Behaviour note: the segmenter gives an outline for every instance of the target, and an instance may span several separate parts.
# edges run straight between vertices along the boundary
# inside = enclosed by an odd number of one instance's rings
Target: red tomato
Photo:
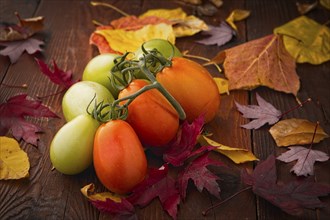
[[[152,89],[139,95],[133,102],[129,104],[128,109],[128,116],[127,120],[136,132],[140,139],[143,144],[150,146],[163,146],[176,136],[179,126],[179,119],[178,114],[176,111],[163,95],[156,89]],[[120,92],[118,98],[122,98],[132,94],[150,83],[146,80],[136,79],[131,82],[125,89]]]
[[[132,127],[127,122],[120,120],[112,120],[100,126],[97,131],[94,138],[93,159],[95,171],[99,179],[104,186],[111,191],[116,193],[123,194],[130,192],[132,188],[142,181],[144,179],[147,172],[147,162],[143,147]]]
[[[217,114],[220,103],[220,97],[217,86],[209,72],[201,65],[191,60],[179,57],[174,57],[172,60],[172,66],[166,67],[160,72],[156,76],[157,81],[164,86],[175,99],[180,103],[186,114],[187,120],[191,122],[200,115],[205,114],[205,122],[211,121],[215,116]]]

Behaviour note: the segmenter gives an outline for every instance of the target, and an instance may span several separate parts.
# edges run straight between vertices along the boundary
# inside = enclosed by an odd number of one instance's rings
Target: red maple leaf
[[[51,71],[49,67],[43,61],[39,59],[36,59],[37,64],[38,63],[40,71],[44,74],[49,77],[50,80],[54,83],[64,87],[67,89],[71,86],[77,81],[75,81],[72,80],[72,73],[73,72],[69,71],[66,72],[58,68],[58,67],[55,61],[53,59],[53,71]]]
[[[10,130],[15,138],[18,140],[22,139],[28,143],[35,145],[37,145],[38,135],[35,133],[43,131],[40,127],[32,123],[25,120],[25,116],[38,117],[59,117],[48,108],[39,101],[34,100],[27,97],[27,94],[20,94],[12,97],[8,99],[6,103],[0,104],[0,134],[3,135]]]
[[[318,197],[328,195],[330,192],[330,186],[328,185],[313,182],[313,180],[309,178],[305,179],[300,179],[282,184],[276,183],[277,179],[275,162],[275,158],[272,154],[264,161],[257,165],[253,173],[250,175],[244,170],[242,173],[242,179],[245,184],[251,185],[254,193],[270,202],[274,205],[280,208],[287,213],[293,215],[298,215],[302,213],[304,208],[308,208],[311,209],[324,207],[324,204],[320,201]]]

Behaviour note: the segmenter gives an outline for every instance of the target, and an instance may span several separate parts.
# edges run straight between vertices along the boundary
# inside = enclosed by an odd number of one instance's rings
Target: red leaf
[[[14,96],[7,100],[7,102],[0,104],[0,131],[1,135],[6,133],[10,130],[15,138],[19,141],[22,137],[23,140],[34,145],[37,145],[38,135],[37,137],[36,133],[41,131],[40,127],[32,123],[25,121],[25,116],[38,117],[59,117],[40,102],[32,99],[28,99],[27,94],[22,94],[20,95]]]
[[[126,219],[137,219],[137,216],[136,216],[134,207],[130,202],[123,198],[122,197],[121,202],[116,202],[110,199],[106,199],[106,201],[94,200],[96,201],[90,201],[97,209],[104,212],[109,213],[113,215],[119,219],[121,218]]]
[[[192,155],[194,149],[197,142],[198,135],[200,135],[202,128],[204,124],[204,118],[205,117],[201,116],[196,119],[190,124],[189,125],[188,121],[184,121],[175,139],[170,143],[168,148],[164,154],[163,153],[163,157],[164,161],[169,163],[175,166],[179,166],[183,165],[184,161]]]
[[[209,25],[210,30],[208,31],[203,32],[204,35],[204,33],[210,35],[209,37],[195,42],[206,45],[212,45],[216,44],[217,46],[221,46],[229,42],[236,33],[226,22],[222,22],[219,27],[217,27]]]
[[[11,63],[15,63],[23,53],[25,51],[29,54],[33,54],[37,52],[43,50],[39,47],[44,44],[44,42],[33,38],[29,38],[25,40],[14,41],[10,42],[0,42],[0,45],[5,46],[6,48],[0,51],[0,55],[7,56],[9,56]]]
[[[220,179],[214,174],[207,169],[207,166],[211,165],[216,166],[224,166],[223,162],[212,160],[208,157],[208,154],[205,154],[200,157],[192,161],[179,175],[178,179],[181,197],[184,199],[186,195],[186,190],[188,183],[189,179],[192,179],[199,192],[202,192],[203,188],[207,189],[210,193],[220,199],[220,187],[216,181]]]
[[[314,182],[310,179],[302,179],[294,181],[289,182],[281,185],[276,183],[277,176],[276,174],[275,157],[272,155],[262,162],[257,165],[252,175],[247,174],[245,170],[242,174],[242,181],[249,185],[252,185],[254,193],[270,202],[274,205],[280,208],[287,213],[293,215],[298,215],[302,213],[304,208],[310,208],[308,209],[319,208],[324,207],[324,204],[320,201],[318,197],[328,195],[330,192],[330,186]]]
[[[51,71],[49,67],[43,61],[39,59],[36,59],[37,64],[38,63],[40,71],[44,74],[49,77],[50,80],[54,83],[62,86],[66,88],[67,89],[77,81],[72,81],[72,72],[70,71],[64,72],[63,70],[59,69],[55,61],[53,59],[53,71]]]

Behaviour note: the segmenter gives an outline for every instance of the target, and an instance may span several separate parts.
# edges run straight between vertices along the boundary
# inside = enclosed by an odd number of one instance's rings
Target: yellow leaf
[[[326,8],[326,9],[330,10],[330,0],[320,0],[320,4]]]
[[[226,156],[236,163],[236,164],[243,163],[245,162],[258,160],[258,158],[251,152],[245,149],[229,147],[229,146],[224,145],[212,140],[209,138],[203,135],[204,136],[200,136],[199,141],[201,143],[205,142],[210,145],[216,147],[218,147],[214,150]]]
[[[106,199],[109,199],[115,202],[120,203],[121,201],[121,197],[118,195],[114,194],[110,192],[95,193],[95,187],[93,183],[87,185],[82,188],[81,189],[82,194],[87,198],[90,200],[95,201],[106,201]]]
[[[29,172],[30,165],[27,154],[20,148],[19,144],[15,139],[2,136],[0,138],[0,179],[18,179],[25,178],[29,176]]]
[[[227,94],[229,95],[229,83],[227,79],[225,79],[217,77],[213,77],[213,78],[217,85],[219,93],[222,94],[226,93]]]
[[[133,31],[127,31],[123,29],[114,29],[96,30],[95,33],[102,35],[107,41],[111,48],[115,51],[122,52],[120,53],[131,52],[136,51],[140,46],[140,45],[149,40],[156,38],[168,40],[175,45],[175,37],[172,26],[167,24],[161,23],[162,24],[151,25],[147,25],[140,29]]]
[[[233,23],[236,21],[240,21],[247,18],[250,14],[250,11],[246,10],[238,9],[234,9],[236,10],[233,10],[226,20],[229,25],[235,30],[237,30],[237,28],[235,24]]]
[[[187,14],[181,9],[183,8],[178,8],[174,9],[152,9],[147,11],[139,16],[141,18],[150,16],[154,16],[164,18],[176,23],[183,20],[187,17]]]
[[[274,139],[278,147],[285,146],[296,145],[307,144],[311,144],[313,137],[316,124],[304,119],[300,119],[292,118],[293,119],[288,119],[280,121],[278,123],[271,127],[269,131]],[[328,136],[320,126],[318,126],[315,135],[313,143],[317,143],[324,139],[328,137]]]
[[[329,60],[330,60],[330,29],[326,26],[320,24],[309,18],[305,16],[301,16],[281,26],[274,29],[274,33],[281,34],[283,35],[283,41],[286,48],[291,55],[295,58],[296,62],[301,63],[307,62],[313,64],[320,64]]]

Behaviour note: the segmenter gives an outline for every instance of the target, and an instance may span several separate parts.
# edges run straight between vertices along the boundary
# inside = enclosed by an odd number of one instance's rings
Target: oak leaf
[[[0,136],[0,180],[2,179],[6,180],[11,179],[18,179],[25,178],[29,176],[29,172],[30,166],[29,160],[27,154],[20,148],[19,144],[15,139],[2,136]]]
[[[271,127],[269,131],[274,139],[278,147],[284,146],[297,145],[310,144],[312,141],[316,124],[304,119],[299,119],[293,118],[291,119],[281,120],[276,124]],[[329,137],[327,133],[319,126],[318,126],[315,134],[314,143],[318,143],[325,138]]]
[[[11,63],[15,63],[24,52],[25,51],[29,54],[33,54],[37,52],[42,50],[40,46],[44,44],[44,42],[37,39],[31,38],[27,38],[29,39],[7,42],[0,42],[0,45],[7,47],[1,50],[0,51],[0,55],[7,56],[9,56]]]
[[[266,124],[272,125],[279,121],[281,114],[282,113],[271,104],[266,101],[257,93],[256,92],[256,97],[258,105],[242,105],[236,102],[235,103],[238,110],[238,111],[242,113],[244,118],[246,118],[255,119],[247,124],[243,125],[240,126],[247,129],[257,129]]]
[[[265,199],[274,205],[280,208],[287,213],[293,215],[298,215],[302,213],[304,209],[312,209],[326,207],[317,197],[326,196],[330,193],[330,186],[323,184],[314,182],[310,179],[303,179],[287,182],[283,184],[277,183],[277,178],[275,161],[275,157],[271,154],[266,160],[259,163],[255,168],[252,174],[248,174],[244,169],[241,175],[243,182],[248,185],[252,186],[252,189],[255,194]]]
[[[283,35],[283,40],[285,47],[291,56],[295,58],[296,62],[301,63],[307,62],[313,64],[320,64],[329,60],[330,60],[330,29],[326,25],[322,25],[311,19],[305,16],[301,16],[281,26],[274,29],[274,33]]]
[[[329,156],[325,153],[321,151],[310,149],[304,147],[298,146],[294,146],[296,147],[289,147],[290,150],[284,153],[277,157],[278,160],[288,163],[288,162],[297,161],[290,171],[292,171],[298,176],[304,176],[313,175],[314,173],[314,164],[316,161],[323,162],[328,160]]]
[[[250,11],[241,9],[235,9],[235,11],[234,9],[226,19],[226,21],[233,29],[237,31],[237,28],[235,24],[233,23],[236,21],[240,21],[245,19],[250,15]]]
[[[259,86],[266,86],[275,90],[293,94],[296,96],[300,86],[300,81],[295,69],[296,66],[295,61],[283,46],[282,37],[278,35],[268,35],[268,36],[245,43],[226,50],[225,51],[226,56],[224,63],[225,74],[229,81],[229,90],[240,89],[253,89]],[[224,52],[220,52],[218,56],[222,56]],[[216,57],[211,60],[215,60],[218,58]]]
[[[219,27],[209,25],[209,30],[207,31],[202,32],[204,36],[205,35],[210,35],[209,37],[199,40],[195,41],[198,43],[206,45],[214,45],[221,46],[225,44],[231,40],[234,35],[236,35],[236,32],[229,26],[224,22],[222,22]]]

